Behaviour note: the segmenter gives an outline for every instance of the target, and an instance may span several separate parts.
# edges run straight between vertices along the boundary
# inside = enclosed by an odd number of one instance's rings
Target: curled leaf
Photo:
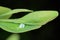
[[[20,12],[34,12],[32,10],[24,9],[15,9],[13,10],[12,10],[4,14],[2,14],[1,13],[0,18],[6,16],[6,15],[10,15]]]
[[[24,16],[24,17],[17,19],[3,19],[5,20],[1,19],[0,20],[0,27],[5,30],[9,32],[16,33],[21,33],[29,31],[40,28],[43,24],[44,25],[49,22],[56,18],[58,16],[58,12],[56,11],[34,11],[36,12],[32,12],[27,15]],[[21,25],[22,24],[24,25]]]

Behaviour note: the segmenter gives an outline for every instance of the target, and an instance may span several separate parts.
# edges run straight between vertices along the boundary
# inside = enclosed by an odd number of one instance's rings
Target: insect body
[[[25,26],[26,25],[21,23],[19,26],[19,28],[24,28]]]

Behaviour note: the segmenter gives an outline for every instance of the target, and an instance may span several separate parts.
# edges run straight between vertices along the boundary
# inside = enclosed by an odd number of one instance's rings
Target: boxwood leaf
[[[58,16],[58,12],[56,11],[36,11],[31,13],[30,13],[21,18],[17,19],[0,19],[0,27],[5,30],[9,32],[16,33],[21,33],[29,31],[40,28],[43,24],[44,25],[49,22],[56,18]]]
[[[9,36],[6,40],[20,40],[20,38],[19,34],[13,34]]]
[[[10,11],[11,11],[11,9],[6,7],[0,6],[0,16]],[[10,17],[12,15],[6,15],[2,17],[0,17],[0,19],[5,19]]]
[[[0,17],[1,18],[7,15],[9,15],[9,16],[16,13],[21,12],[34,12],[32,10],[24,9],[16,9],[12,10],[4,14],[1,14]]]

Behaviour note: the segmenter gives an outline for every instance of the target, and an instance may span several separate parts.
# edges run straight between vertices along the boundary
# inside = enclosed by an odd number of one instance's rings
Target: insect
[[[21,33],[33,30],[37,29],[41,27],[47,23],[51,21],[57,17],[58,16],[58,12],[56,11],[47,10],[45,11],[46,10],[42,11],[35,11],[24,9],[15,9],[13,10],[12,10],[4,14],[1,14],[0,17],[0,28],[1,28],[6,31],[14,33]],[[19,13],[17,12],[30,12],[30,13],[21,18],[17,19],[8,19],[4,18],[6,19],[2,18],[4,19],[1,18],[4,17],[8,15],[10,15],[10,16],[15,13]]]
[[[25,26],[26,25],[21,23],[19,26],[19,28],[24,28]]]

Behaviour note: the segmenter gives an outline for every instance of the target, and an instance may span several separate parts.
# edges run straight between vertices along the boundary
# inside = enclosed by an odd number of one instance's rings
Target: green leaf
[[[17,33],[21,33],[29,31],[35,29],[40,28],[40,25],[35,25],[35,23],[33,24],[34,23],[30,24],[24,23],[25,26],[24,27],[20,27],[20,25],[23,23],[16,23],[4,22],[0,22],[0,27],[4,30],[9,31],[7,32]],[[38,28],[38,26],[39,26],[39,27]]]
[[[13,34],[9,36],[6,40],[20,40],[20,36],[17,34]]]
[[[58,16],[58,12],[56,11],[46,10],[48,11],[36,11],[31,13],[27,15],[22,18],[19,18],[21,19],[16,22],[20,22],[18,21],[23,20],[26,22],[33,23],[31,22],[36,23],[40,23],[40,25],[43,25],[51,21],[57,17]]]
[[[33,30],[40,28],[43,24],[44,25],[49,22],[56,18],[58,16],[58,12],[56,11],[35,11],[37,12],[33,12],[28,14],[21,18],[17,19],[0,19],[0,27],[5,30],[9,32],[16,33],[21,33]]]
[[[10,11],[12,10],[6,7],[0,6],[0,16]],[[0,17],[0,19],[5,19],[10,17],[12,15],[6,15],[2,17]]]
[[[1,18],[7,15],[9,15],[9,16],[16,13],[21,12],[34,12],[32,10],[24,9],[16,9],[12,10],[4,14],[1,14],[0,17]]]

